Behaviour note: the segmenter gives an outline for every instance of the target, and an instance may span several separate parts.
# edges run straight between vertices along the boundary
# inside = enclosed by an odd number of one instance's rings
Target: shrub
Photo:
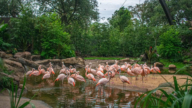
[[[178,33],[176,28],[175,30],[172,26],[169,30],[160,36],[160,44],[161,45],[157,46],[158,51],[161,56],[161,57],[169,59],[172,61],[180,61],[182,60],[181,53],[182,50],[181,45],[181,38],[179,38],[179,31]]]

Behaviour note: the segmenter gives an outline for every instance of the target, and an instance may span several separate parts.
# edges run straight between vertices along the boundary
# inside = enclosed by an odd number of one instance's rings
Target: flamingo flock
[[[92,67],[92,63],[89,63],[89,64],[85,66],[85,76],[91,83],[95,83],[97,78],[98,80],[97,84],[96,82],[96,87],[98,86],[102,86],[104,87],[108,82],[110,86],[110,80],[116,77],[116,81],[118,77],[123,84],[123,88],[124,88],[124,84],[131,84],[133,75],[137,81],[139,76],[143,77],[142,78],[142,83],[144,78],[147,78],[148,74],[152,73],[154,74],[161,73],[160,69],[155,65],[150,67],[145,64],[138,64],[136,63],[132,65],[126,62],[122,65],[118,65],[118,61],[116,60],[115,59],[115,63],[111,65],[107,64],[109,63],[107,61],[105,66],[100,64],[94,70]],[[82,82],[86,82],[85,78],[83,76],[79,75],[79,71],[78,71],[70,65],[69,68],[65,66],[64,62],[62,62],[62,68],[59,72],[57,77],[54,81],[53,83],[55,83],[57,81],[61,81],[63,85],[64,78],[65,80],[66,78],[69,85],[75,86],[75,82],[77,81]],[[42,74],[43,75],[42,80],[45,80],[51,78],[51,76],[54,76],[55,74],[52,63],[50,61],[49,66],[46,71],[40,67],[42,67],[40,64],[37,71],[34,68],[26,73],[26,76],[34,76],[36,81],[36,77]],[[121,75],[122,72],[125,72],[126,76]],[[131,81],[130,82],[128,77],[131,77]],[[154,75],[153,78],[155,78]],[[117,78],[116,76],[117,74]]]

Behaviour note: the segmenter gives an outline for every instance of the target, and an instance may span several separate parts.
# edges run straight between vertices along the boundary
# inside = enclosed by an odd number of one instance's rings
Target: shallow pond
[[[29,77],[28,76],[26,84],[28,91],[27,93],[22,96],[30,98],[35,94],[37,94],[37,95],[34,99],[43,101],[51,106],[55,108],[91,108],[93,107],[98,108],[102,107],[111,108],[116,108],[120,107],[125,108],[133,107],[135,102],[135,97],[136,97],[142,94],[141,92],[135,92],[124,90],[118,89],[111,87],[105,86],[104,89],[101,87],[95,87],[99,79],[97,79],[96,83],[93,83],[86,79],[86,83],[77,81],[75,87],[72,86],[67,83],[67,79],[65,79],[62,86],[61,81],[53,83],[56,78],[58,74],[57,72],[56,75],[52,76],[49,80],[42,80],[42,76],[39,76],[35,78],[35,76]],[[85,73],[84,69],[76,69],[80,71],[80,75],[81,75],[85,78],[84,72]]]

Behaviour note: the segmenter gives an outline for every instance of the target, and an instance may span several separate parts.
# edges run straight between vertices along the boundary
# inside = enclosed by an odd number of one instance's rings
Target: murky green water
[[[77,81],[75,87],[72,86],[67,83],[67,79],[65,79],[64,83],[62,86],[61,82],[56,82],[54,86],[53,84],[53,80],[54,81],[58,74],[57,72],[56,74],[53,78],[53,76],[48,80],[42,80],[42,76],[40,76],[36,77],[36,82],[34,76],[30,77],[27,78],[26,87],[30,91],[23,95],[25,97],[31,98],[34,94],[38,94],[37,95],[34,99],[43,101],[49,105],[55,108],[101,108],[99,107],[106,108],[120,108],[118,107],[126,108],[133,107],[133,106],[135,102],[135,97],[136,97],[143,93],[138,92],[134,92],[122,90],[110,87],[105,87],[103,92],[103,88],[97,87],[95,87],[96,83],[89,82],[88,78],[87,80],[86,78],[86,83]],[[77,69],[79,70],[81,75],[85,78],[84,72],[85,73],[84,69]],[[97,81],[98,83],[98,78]]]

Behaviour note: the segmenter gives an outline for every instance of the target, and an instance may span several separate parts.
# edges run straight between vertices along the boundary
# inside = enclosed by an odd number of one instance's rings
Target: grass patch
[[[181,68],[185,66],[186,64],[181,63],[183,62],[170,62],[169,60],[165,59],[160,59],[160,62],[164,64],[164,67],[169,67],[170,64],[174,64],[176,67],[180,69]]]
[[[118,57],[86,57],[83,59],[88,60],[96,60],[94,59],[101,60],[121,60],[126,58]]]

